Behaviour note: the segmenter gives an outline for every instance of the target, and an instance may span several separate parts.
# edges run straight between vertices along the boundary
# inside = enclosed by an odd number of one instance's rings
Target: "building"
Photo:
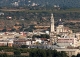
[[[80,50],[78,49],[55,49],[60,52],[62,51],[66,52],[69,57],[73,56],[71,55],[76,55],[80,53]]]
[[[6,39],[8,40],[0,40],[0,46],[5,46],[12,47],[13,45],[13,41],[11,40]]]
[[[72,46],[73,47],[77,47],[77,38],[58,38],[57,41],[57,45],[65,47]]]
[[[55,37],[54,31],[55,33],[54,24],[54,19],[53,14],[51,14],[51,18],[50,27],[50,44],[56,43],[55,42],[54,35]]]
[[[79,32],[77,33],[76,34],[77,39],[78,38],[79,41],[80,39],[80,32]]]
[[[62,33],[72,33],[72,30],[70,28],[66,27],[64,27],[63,22],[62,23],[61,18],[58,23],[58,26],[56,28],[56,32],[57,34]]]
[[[50,32],[54,32],[55,31],[54,28],[54,18],[52,13],[51,16],[51,20],[50,24],[51,22],[50,27]]]
[[[14,42],[13,46],[16,47],[21,47],[22,45],[26,45],[26,41],[28,40],[21,38],[17,38],[19,39],[14,39],[14,41],[12,42]]]

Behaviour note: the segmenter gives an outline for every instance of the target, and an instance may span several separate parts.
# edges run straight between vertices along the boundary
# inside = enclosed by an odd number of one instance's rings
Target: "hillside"
[[[59,5],[61,7],[80,7],[80,0],[0,0],[0,6],[28,6],[33,4],[34,3],[41,6],[49,5],[49,6],[53,5],[51,6],[55,5]]]

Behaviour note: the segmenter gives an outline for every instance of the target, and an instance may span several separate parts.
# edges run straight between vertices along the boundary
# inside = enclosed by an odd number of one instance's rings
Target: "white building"
[[[34,42],[39,43],[41,43],[43,41],[39,38],[40,39],[36,38],[35,40],[37,41]]]
[[[77,39],[78,38],[58,38],[57,41],[57,45],[66,47],[70,46],[75,47],[77,47],[77,42],[78,44]]]

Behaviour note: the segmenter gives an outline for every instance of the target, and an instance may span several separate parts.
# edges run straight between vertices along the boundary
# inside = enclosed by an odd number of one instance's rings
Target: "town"
[[[14,25],[14,27],[17,31],[13,31],[9,30],[6,32],[0,32],[0,46],[4,46],[13,47],[20,48],[25,45],[25,47],[30,49],[31,48],[47,49],[52,49],[52,50],[56,49],[58,51],[64,51],[71,57],[72,55],[76,55],[80,52],[79,47],[80,49],[79,45],[80,47],[80,33],[76,32],[78,33],[74,33],[69,27],[65,27],[63,21],[62,23],[62,19],[59,19],[58,24],[58,26],[55,26],[54,23],[55,23],[54,19],[55,21],[53,13],[51,13],[50,24],[51,25],[45,26],[34,26],[35,28],[36,29],[31,32],[30,31],[28,32],[25,31],[25,29],[24,27],[22,31],[19,31],[17,30],[22,27],[18,22]]]
[[[53,1],[47,0],[0,0],[0,57],[80,57],[80,7],[79,0],[78,1],[74,0],[73,1],[67,0],[61,0],[63,1],[57,0],[51,0]]]

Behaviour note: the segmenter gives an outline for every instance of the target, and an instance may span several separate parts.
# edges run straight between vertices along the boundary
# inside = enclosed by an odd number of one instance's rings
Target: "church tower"
[[[50,24],[51,22],[50,27],[50,32],[54,32],[55,31],[54,28],[54,18],[52,13],[51,15],[51,19]]]
[[[54,23],[54,19],[53,14],[51,14],[51,18],[50,25],[50,44],[54,44],[56,42],[55,39],[55,34]]]

